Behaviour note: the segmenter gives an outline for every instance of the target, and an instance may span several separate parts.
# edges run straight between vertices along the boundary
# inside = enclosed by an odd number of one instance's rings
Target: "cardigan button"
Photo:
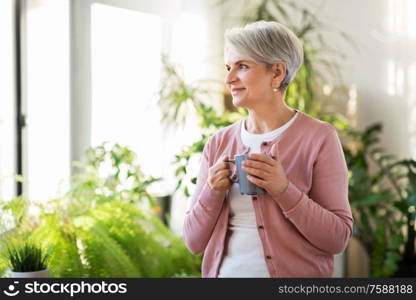
[[[269,144],[267,142],[263,142],[262,144],[263,146],[267,146]]]
[[[252,199],[253,200],[257,200],[257,196],[253,196]]]
[[[261,225],[257,227],[260,229],[264,229],[265,228]]]
[[[271,259],[272,257],[268,255],[269,256],[266,256],[267,259]]]

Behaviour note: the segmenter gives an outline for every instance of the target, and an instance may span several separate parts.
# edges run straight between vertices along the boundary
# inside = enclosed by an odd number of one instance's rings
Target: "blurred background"
[[[0,217],[1,251],[5,252],[5,243],[33,240],[49,253],[48,267],[52,277],[178,277],[199,276],[201,257],[192,256],[184,247],[181,237],[183,219],[194,188],[202,150],[207,138],[217,130],[246,116],[246,111],[234,109],[224,83],[223,37],[225,29],[258,20],[276,20],[290,27],[301,38],[305,51],[305,62],[287,93],[287,105],[333,124],[341,137],[349,170],[349,197],[355,221],[353,237],[346,250],[335,258],[334,277],[381,277],[416,276],[415,226],[416,204],[416,0],[345,0],[323,1],[301,0],[215,0],[1,0],[0,5]],[[1,255],[0,266],[1,276],[9,276],[10,267],[7,255]]]

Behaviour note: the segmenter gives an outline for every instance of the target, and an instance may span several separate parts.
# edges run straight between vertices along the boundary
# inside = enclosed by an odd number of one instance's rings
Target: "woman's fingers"
[[[229,169],[228,163],[224,162],[223,162],[219,164],[213,169],[215,170],[214,173],[216,173],[223,170],[228,169]]]
[[[216,163],[210,168],[209,167],[209,172],[208,183],[211,189],[218,190],[225,190],[229,188],[231,186],[232,182],[230,178],[231,173],[232,173],[228,155],[225,155],[218,159]]]
[[[225,188],[229,186],[230,186],[230,180],[227,176],[227,178],[223,179],[218,182],[218,186],[223,187],[221,188]]]
[[[231,173],[231,171],[227,169],[223,170],[221,170],[217,172],[214,176],[219,179],[225,178],[229,178],[228,177]]]
[[[267,155],[263,154],[262,154],[253,153],[249,154],[249,159],[252,160],[259,161],[267,164],[272,167],[275,166],[276,160],[273,158]]]
[[[244,168],[257,169],[263,171],[267,173],[271,173],[273,171],[273,167],[263,162],[251,160],[245,160],[243,163],[243,170]]]
[[[214,175],[223,170],[230,169],[229,162],[225,162],[228,161],[228,156],[222,156],[212,168],[211,170],[213,175]]]
[[[263,179],[267,177],[270,173],[262,170],[260,169],[248,167],[243,167],[243,170],[247,172],[247,173],[251,175],[256,176]]]

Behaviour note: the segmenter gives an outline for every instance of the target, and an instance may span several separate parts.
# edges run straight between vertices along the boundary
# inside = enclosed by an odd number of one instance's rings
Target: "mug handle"
[[[232,176],[230,176],[228,177],[232,183],[238,183],[238,176],[236,175]]]
[[[238,176],[236,175],[232,176],[233,177],[229,176],[228,179],[230,179],[232,183],[238,183]],[[235,164],[235,159],[227,159],[229,160],[225,160],[225,162],[229,162],[230,163]]]
[[[232,183],[238,183],[238,176],[236,175],[232,176],[232,177],[230,176],[229,178]],[[235,164],[235,159],[229,159],[227,160],[224,161],[227,162]]]

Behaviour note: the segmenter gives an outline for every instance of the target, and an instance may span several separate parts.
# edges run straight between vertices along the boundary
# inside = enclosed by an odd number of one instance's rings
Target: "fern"
[[[190,254],[181,239],[173,234],[148,208],[154,205],[154,196],[147,193],[146,188],[157,179],[144,176],[135,162],[135,154],[127,148],[116,145],[112,149],[106,144],[88,151],[86,165],[77,164],[84,171],[73,178],[71,190],[64,196],[38,205],[41,213],[34,223],[33,216],[28,216],[29,201],[19,198],[5,204],[0,203],[12,216],[8,226],[3,225],[3,218],[0,222],[2,232],[7,231],[7,235],[24,240],[33,239],[49,250],[48,267],[52,277],[187,277],[191,276],[199,277],[201,259]],[[102,165],[108,164],[109,160],[112,168],[102,176],[99,171]],[[7,260],[0,258],[0,271],[3,275],[7,269]]]
[[[45,214],[41,216],[42,223],[33,234],[32,238],[41,241],[44,246],[50,249],[49,267],[53,277],[161,277],[192,276],[199,277],[200,258],[190,255],[180,238],[175,236],[158,218],[144,212],[136,205],[115,200],[102,203],[90,209],[83,215],[69,217],[62,219],[65,214]]]
[[[97,222],[91,227],[81,225],[79,235],[84,247],[84,253],[87,260],[88,268],[88,277],[142,277],[138,269],[122,247],[112,238],[106,224]]]
[[[42,243],[43,247],[49,249],[49,255],[48,266],[52,277],[84,277],[84,267],[81,261],[77,245],[76,244],[76,236],[74,231],[66,224],[60,223],[60,220],[57,215],[53,214],[42,215],[42,223],[33,233],[32,238]]]

